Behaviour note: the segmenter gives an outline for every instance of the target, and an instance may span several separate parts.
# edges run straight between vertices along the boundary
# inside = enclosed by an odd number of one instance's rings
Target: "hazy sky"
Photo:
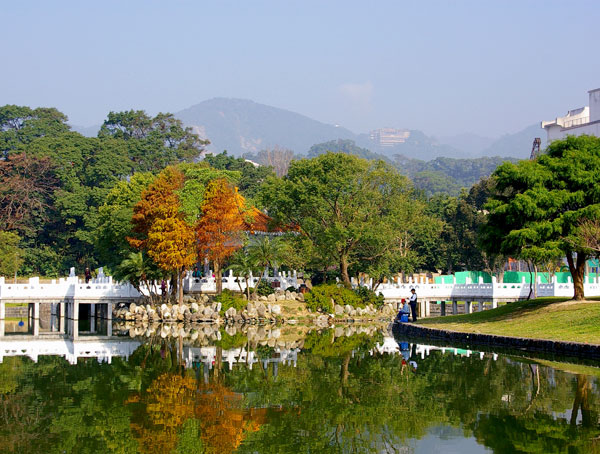
[[[485,0],[469,1],[258,1],[254,0],[222,1],[22,1],[3,1],[0,8],[3,65],[0,71],[0,105],[54,106],[68,115],[72,123],[85,126],[101,123],[110,110],[144,109],[151,113],[166,111],[175,112],[212,97],[238,97],[295,111],[327,123],[340,124],[358,133],[384,126],[420,129],[429,134],[446,135],[467,132],[493,136],[516,131],[538,121],[551,119],[571,109],[587,104],[587,90],[600,87],[600,1]]]

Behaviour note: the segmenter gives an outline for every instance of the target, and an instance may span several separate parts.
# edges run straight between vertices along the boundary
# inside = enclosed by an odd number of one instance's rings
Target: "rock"
[[[285,301],[286,299],[286,298],[285,294],[280,294],[276,296],[276,301]]]
[[[255,305],[251,302],[249,302],[246,306],[246,310],[249,311],[255,308]]]
[[[303,293],[298,293],[297,296],[297,300],[303,302],[305,301],[305,298]]]
[[[129,310],[131,313],[135,313],[137,307],[139,307],[135,304],[137,303],[132,302],[129,307]]]
[[[256,307],[256,311],[257,311],[259,317],[264,318],[267,316],[267,309],[264,304],[260,303],[258,303]]]
[[[280,315],[281,313],[281,306],[276,304],[271,306],[271,314],[276,315]]]
[[[216,305],[216,312],[220,312],[222,308],[222,303],[220,302],[219,301]]]
[[[341,337],[344,335],[344,328],[342,327],[336,327],[334,333],[334,335],[336,338]]]
[[[261,301],[268,301],[268,298],[265,296],[260,296],[259,299]]]
[[[192,302],[190,306],[190,311],[193,313],[198,312],[199,308],[199,306],[197,302]]]
[[[326,315],[321,315],[315,319],[314,318],[314,322],[318,327],[325,328],[329,326],[329,317]]]
[[[203,315],[208,318],[209,317],[214,313],[213,309],[210,307],[206,307],[203,312]]]
[[[285,298],[286,300],[290,300],[294,299],[292,297],[292,293],[288,290],[286,290],[285,293]]]
[[[225,316],[228,318],[232,318],[236,316],[237,314],[237,312],[235,308],[231,307],[225,311]]]
[[[206,295],[202,295],[202,297],[201,298],[203,303],[205,303],[209,302],[209,297]]]
[[[349,315],[350,315],[353,309],[349,304],[346,304],[344,307],[344,312]]]
[[[269,334],[269,338],[276,339],[280,337],[281,333],[279,329],[275,328],[276,329],[272,329]]]
[[[252,307],[250,311],[249,309],[247,312],[247,317],[250,319],[257,319],[258,317],[258,313],[256,309],[257,308]]]
[[[244,319],[243,318],[240,314],[238,314],[234,316],[234,322],[237,323],[241,324],[242,323]]]
[[[344,308],[341,306],[337,304],[334,307],[334,311],[336,315],[343,315],[344,313]]]
[[[356,309],[352,309],[350,313],[351,316],[356,316],[357,314],[357,313]]]
[[[277,298],[275,294],[273,293],[272,293],[268,295],[267,298],[269,302],[273,302],[277,301]]]
[[[190,295],[184,295],[183,298],[183,302],[186,303],[190,303],[195,301],[193,297]]]

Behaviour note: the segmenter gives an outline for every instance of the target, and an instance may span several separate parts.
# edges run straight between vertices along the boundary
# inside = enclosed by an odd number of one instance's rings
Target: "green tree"
[[[110,112],[97,135],[102,138],[111,137],[126,141],[129,155],[134,164],[134,169],[138,171],[159,171],[168,165],[194,160],[203,152],[203,148],[208,142],[192,132],[191,128],[183,126],[181,120],[177,119],[170,113],[160,113],[154,117],[149,116],[146,112],[130,110],[122,112]]]
[[[146,172],[132,174],[129,180],[119,180],[108,193],[103,203],[98,209],[98,221],[93,236],[99,262],[111,269],[118,265],[133,252],[126,238],[133,236],[133,226],[131,221],[133,214],[133,207],[140,201],[142,192],[153,182],[155,176]]]
[[[0,275],[9,276],[16,276],[16,274],[23,262],[23,251],[19,246],[20,238],[16,233],[5,231],[0,231]]]
[[[262,235],[253,237],[246,248],[250,263],[253,263],[255,267],[264,270],[268,267],[274,267],[282,265],[284,263],[286,254],[289,251],[286,244],[281,239],[277,238],[272,239],[266,235]],[[256,293],[263,276],[262,273],[260,273],[258,282],[254,288]]]
[[[387,250],[407,252],[406,227],[412,220],[401,217],[409,200],[410,187],[407,180],[382,161],[370,162],[353,156],[340,153],[326,153],[315,158],[293,161],[287,175],[282,179],[271,178],[266,182],[263,192],[263,201],[270,215],[283,224],[294,226],[311,241],[316,258],[324,270],[332,263],[337,263],[343,282],[350,286],[349,269],[360,260],[388,258]]]
[[[54,108],[40,108],[32,109],[26,106],[6,105],[0,108],[0,156],[5,157],[9,152],[29,143],[40,137],[49,136],[55,136],[70,130],[70,126],[67,123],[68,117]]]
[[[211,167],[215,169],[239,172],[239,177],[236,182],[240,192],[245,198],[255,202],[262,184],[268,177],[274,175],[273,168],[267,165],[256,166],[250,162],[243,158],[237,158],[230,156],[225,151],[216,155],[208,155],[204,158],[204,162],[209,163]]]
[[[246,285],[246,294],[249,301],[250,298],[250,288],[249,281],[251,274],[255,273],[260,270],[253,257],[247,253],[246,249],[238,249],[232,256],[229,261],[228,269],[233,271],[238,277],[243,277]],[[238,281],[238,285],[240,289],[240,292],[243,292],[241,282]]]
[[[501,165],[493,174],[495,185],[488,204],[489,216],[483,229],[484,241],[489,252],[499,252],[509,255],[530,258],[566,255],[574,285],[574,300],[584,299],[584,289],[583,284],[586,260],[590,250],[579,246],[577,239],[577,228],[581,221],[587,219],[600,219],[600,194],[597,189],[600,183],[600,137],[580,136],[552,142],[544,154],[533,161],[522,161],[515,165],[508,163]]]

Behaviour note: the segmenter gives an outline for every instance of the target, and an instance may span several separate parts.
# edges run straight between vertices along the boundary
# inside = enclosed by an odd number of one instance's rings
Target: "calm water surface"
[[[47,341],[4,339],[0,343],[4,361],[0,365],[0,452],[15,453],[500,453],[600,453],[598,376],[600,372],[596,367],[426,346],[392,339],[382,329],[359,333],[346,330],[309,331],[293,327],[261,340],[255,333],[221,332],[183,338],[154,336],[105,340]],[[109,364],[106,351],[112,351]]]

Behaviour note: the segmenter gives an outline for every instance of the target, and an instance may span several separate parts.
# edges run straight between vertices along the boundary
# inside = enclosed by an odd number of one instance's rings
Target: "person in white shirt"
[[[416,291],[413,287],[411,290],[411,295],[409,299],[409,303],[412,313],[412,321],[415,322],[417,321],[417,296]]]

